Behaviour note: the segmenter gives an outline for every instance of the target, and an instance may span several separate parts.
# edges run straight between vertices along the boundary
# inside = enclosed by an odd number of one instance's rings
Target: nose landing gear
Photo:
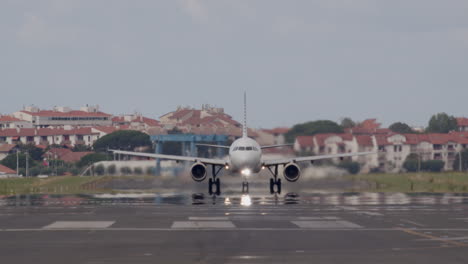
[[[249,183],[247,181],[243,181],[245,182],[242,182],[242,193],[245,194],[249,193]]]

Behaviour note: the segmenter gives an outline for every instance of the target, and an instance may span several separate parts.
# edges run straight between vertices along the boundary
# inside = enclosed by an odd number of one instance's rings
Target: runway
[[[0,261],[4,263],[247,263],[468,263],[468,195],[442,194],[322,193],[294,193],[278,196],[266,195],[206,197],[200,194],[174,194],[83,195],[55,196],[48,195],[3,197],[0,201]]]

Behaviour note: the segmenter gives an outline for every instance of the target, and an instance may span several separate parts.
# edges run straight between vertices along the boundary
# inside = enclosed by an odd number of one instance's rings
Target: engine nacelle
[[[301,172],[299,166],[295,163],[290,163],[284,166],[283,173],[285,179],[290,182],[294,182],[298,180],[300,176]]]
[[[191,175],[193,180],[199,182],[203,181],[206,177],[207,175],[207,170],[205,165],[201,163],[195,163],[191,168]]]

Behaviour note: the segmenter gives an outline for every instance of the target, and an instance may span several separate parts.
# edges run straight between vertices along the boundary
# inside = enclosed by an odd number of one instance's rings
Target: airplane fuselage
[[[261,163],[262,151],[260,145],[254,140],[248,137],[243,137],[238,139],[233,142],[229,149],[229,161],[230,171],[236,173],[240,173],[244,176],[249,176],[253,173],[258,173],[261,169]]]

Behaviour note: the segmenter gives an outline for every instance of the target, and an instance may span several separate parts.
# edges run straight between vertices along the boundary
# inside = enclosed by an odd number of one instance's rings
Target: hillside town
[[[225,112],[223,108],[204,105],[199,109],[188,107],[180,107],[155,119],[138,113],[122,115],[113,115],[101,111],[99,106],[86,105],[76,110],[66,107],[55,107],[51,109],[41,109],[35,106],[24,107],[22,110],[5,115],[0,115],[0,160],[18,151],[20,145],[32,145],[44,151],[44,160],[55,158],[67,163],[77,162],[83,157],[93,152],[92,146],[99,139],[116,131],[125,130],[139,131],[149,135],[165,135],[176,132],[183,134],[206,135],[224,135],[233,140],[241,136],[241,124]],[[364,156],[357,156],[346,159],[360,164],[360,173],[366,173],[375,171],[388,172],[400,172],[405,170],[404,163],[409,155],[414,154],[418,156],[419,162],[430,160],[443,161],[443,170],[453,170],[457,154],[468,147],[468,118],[457,118],[457,130],[446,133],[397,133],[388,128],[382,128],[376,119],[368,119],[346,129],[341,133],[320,133],[312,135],[299,135],[293,139],[292,146],[279,149],[265,150],[265,154],[292,155],[321,155],[370,151],[376,154]],[[249,129],[248,134],[262,145],[286,144],[285,136],[291,128],[280,127],[271,129]],[[15,168],[7,168],[3,165],[0,170],[4,174],[16,174]],[[337,164],[342,160],[336,159]]]

